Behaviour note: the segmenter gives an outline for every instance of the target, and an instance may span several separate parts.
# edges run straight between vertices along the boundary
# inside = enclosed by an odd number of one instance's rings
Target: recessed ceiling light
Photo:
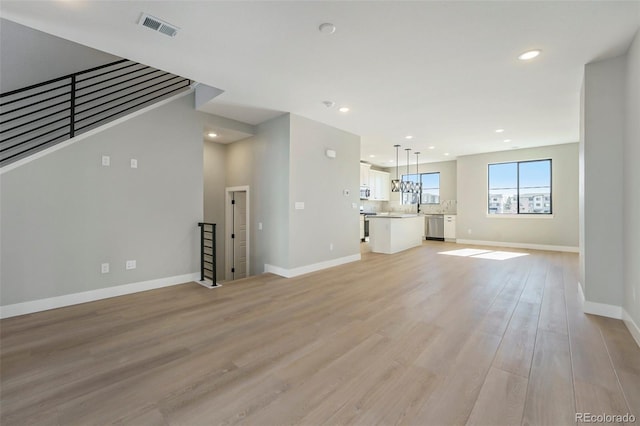
[[[410,139],[408,140],[413,139],[413,136],[412,135],[408,135],[404,137],[406,138],[404,139]]]
[[[217,133],[211,132],[207,134],[209,137],[216,137],[219,135],[215,134]]]
[[[435,146],[430,146],[427,148],[431,150],[435,149]]]
[[[341,107],[340,106],[339,111],[345,113],[350,111],[350,108],[346,107]]]
[[[375,155],[369,155],[370,158],[375,158]]]
[[[442,155],[446,156],[449,156],[450,154],[447,152]]]
[[[518,56],[519,61],[520,60],[529,60],[534,58],[540,55],[541,51],[542,50],[534,49],[536,50],[532,50],[524,52]]]
[[[321,33],[326,34],[332,34],[335,32],[336,28],[334,24],[330,23],[322,23],[318,28]]]
[[[508,143],[511,142],[511,139],[506,139],[502,142]]]
[[[496,129],[495,131],[496,133],[500,133],[504,132],[504,129]]]

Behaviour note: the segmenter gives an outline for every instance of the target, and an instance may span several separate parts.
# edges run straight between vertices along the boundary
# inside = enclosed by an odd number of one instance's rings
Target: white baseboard
[[[583,307],[583,312],[590,314],[617,319],[621,320],[623,318],[622,313],[623,309],[619,306],[589,301],[585,300]]]
[[[265,264],[265,273],[272,273],[286,278],[290,278],[340,265],[361,260],[361,254],[356,254],[339,258],[291,269],[286,269],[273,265]]]
[[[622,318],[630,333],[640,348],[640,327],[635,323],[633,319],[623,307],[622,312],[623,318]]]
[[[578,297],[581,309],[582,309],[584,313],[584,304],[586,300],[585,297],[583,290],[582,285],[579,281],[578,283]]]
[[[578,281],[578,296],[583,312],[596,315],[608,317],[616,319],[622,319],[630,333],[638,345],[640,347],[640,327],[635,323],[633,319],[624,308],[618,306],[586,301],[584,293],[582,289],[582,285]]]
[[[188,274],[116,286],[104,288],[83,292],[25,302],[2,306],[0,308],[0,318],[5,318],[53,309],[78,304],[109,298],[133,293],[155,289],[199,280],[200,276],[200,272]]]
[[[579,253],[579,247],[567,246],[549,245],[525,243],[490,241],[476,240],[462,239],[456,239],[456,243],[460,244],[473,245],[519,248],[541,250],[549,251],[570,252]]]
[[[588,301],[585,296],[582,286],[580,282],[578,282],[578,294],[579,302],[584,313],[607,317],[617,319],[622,319],[622,312],[623,310],[620,306]]]
[[[213,286],[213,282],[209,280],[205,280],[203,281],[196,281],[196,282],[204,287],[209,289],[213,289],[217,288],[222,287],[222,284],[216,282],[216,284],[217,285]]]

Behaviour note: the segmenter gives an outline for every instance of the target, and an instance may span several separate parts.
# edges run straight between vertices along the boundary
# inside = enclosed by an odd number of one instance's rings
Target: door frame
[[[225,280],[232,280],[231,269],[233,254],[232,248],[233,244],[231,237],[233,218],[233,212],[231,202],[233,192],[245,192],[246,200],[246,256],[247,278],[250,274],[250,191],[250,186],[237,186],[235,187],[226,187],[225,190],[225,252],[225,272],[224,274]]]

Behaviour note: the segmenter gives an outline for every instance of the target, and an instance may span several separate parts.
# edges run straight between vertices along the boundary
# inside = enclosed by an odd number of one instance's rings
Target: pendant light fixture
[[[420,152],[415,152],[416,158],[416,172],[417,182],[416,182],[414,187],[414,191],[417,195],[421,193],[421,186],[419,170],[418,163],[418,159]],[[420,197],[420,195],[417,196]],[[419,197],[418,200],[420,199]]]
[[[407,153],[407,172],[406,177],[407,181],[403,180],[401,184],[401,191],[409,193],[413,192],[413,184],[409,179],[409,151],[411,151],[411,148],[404,148]]]
[[[399,147],[402,145],[397,144],[393,146],[396,148],[396,178],[391,180],[391,191],[394,192],[400,192],[401,190],[401,182],[398,177],[398,171],[399,151]]]

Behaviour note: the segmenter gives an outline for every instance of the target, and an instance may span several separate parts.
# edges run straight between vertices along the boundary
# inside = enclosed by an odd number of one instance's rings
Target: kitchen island
[[[420,246],[424,236],[424,216],[413,214],[392,214],[388,215],[378,215],[369,217],[369,238],[371,251],[377,253],[393,254],[410,248]]]

